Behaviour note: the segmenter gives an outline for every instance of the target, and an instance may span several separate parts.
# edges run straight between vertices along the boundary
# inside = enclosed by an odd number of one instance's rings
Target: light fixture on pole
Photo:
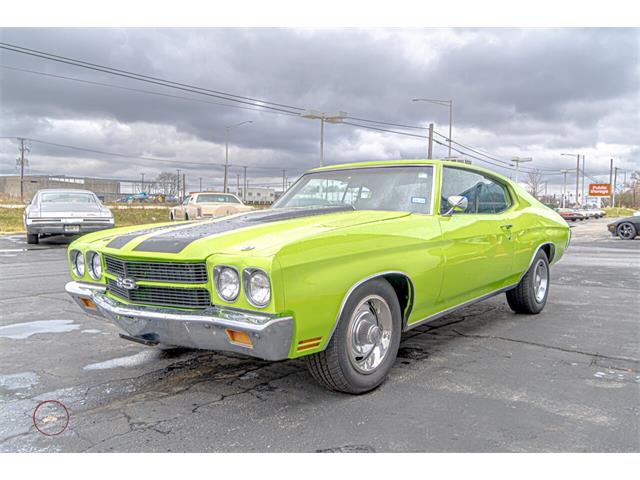
[[[324,123],[342,123],[347,116],[347,112],[339,111],[334,114],[326,114],[326,113],[314,110],[305,110],[300,115],[301,117],[309,119],[319,119],[321,124],[320,139],[320,166],[324,166]]]
[[[452,110],[453,100],[428,99],[426,98],[415,98],[411,100],[415,102],[421,101],[430,103],[450,108],[449,109],[449,124],[448,147],[448,157],[451,158],[452,142]]]
[[[519,164],[522,163],[533,161],[533,157],[513,157],[511,161],[515,163],[516,172],[515,175],[515,180],[516,184],[518,182]]]
[[[224,177],[223,192],[226,193],[228,192],[227,185],[228,176],[229,142],[229,133],[230,129],[246,124],[254,123],[251,121],[245,121],[237,124],[232,125],[228,126],[225,126],[225,156]]]
[[[579,188],[580,166],[580,154],[572,154],[562,153],[559,155],[564,156],[571,156],[576,157],[577,161],[576,168],[576,185],[575,194],[576,196],[575,201],[575,205],[578,206],[579,200]]]

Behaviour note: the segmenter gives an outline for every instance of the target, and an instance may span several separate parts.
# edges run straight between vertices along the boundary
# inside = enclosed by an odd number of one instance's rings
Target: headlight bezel
[[[252,267],[243,269],[243,277],[242,279],[243,287],[248,303],[254,307],[262,309],[267,307],[271,303],[272,295],[272,289],[269,275],[264,269]],[[258,275],[262,275],[265,277],[268,288],[268,296],[264,302],[257,302],[252,293],[251,280]]]
[[[218,297],[222,300],[228,303],[233,303],[239,298],[240,292],[242,288],[240,274],[237,268],[233,266],[229,265],[216,265],[213,269],[213,278],[214,288]],[[222,293],[222,288],[219,283],[222,277],[222,274],[227,270],[234,273],[237,283],[237,290],[233,296],[227,297]]]
[[[87,251],[86,256],[86,260],[87,266],[86,270],[88,271],[89,275],[92,279],[97,281],[102,278],[103,271],[102,260],[102,256],[99,252],[93,251]],[[98,258],[99,266],[99,272],[97,275],[94,268],[94,262],[95,258]]]
[[[86,270],[86,260],[84,254],[81,250],[75,250],[75,249],[70,252],[70,259],[71,267],[72,271],[75,276],[81,278],[85,276]],[[81,266],[81,270],[79,267],[78,258],[82,259]]]

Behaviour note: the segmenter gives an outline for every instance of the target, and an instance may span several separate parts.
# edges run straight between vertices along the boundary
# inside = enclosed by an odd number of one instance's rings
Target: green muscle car
[[[313,377],[330,389],[351,393],[363,393],[381,385],[396,357],[402,332],[494,295],[505,292],[510,307],[517,313],[537,314],[545,307],[550,285],[549,265],[560,260],[571,239],[566,221],[507,178],[485,169],[449,161],[404,160],[357,163],[313,169],[301,177],[271,209],[241,213],[217,219],[120,228],[88,234],[71,243],[68,252],[72,280],[65,288],[85,312],[109,319],[126,332],[121,337],[147,345],[160,344],[236,352],[272,361],[305,357]]]

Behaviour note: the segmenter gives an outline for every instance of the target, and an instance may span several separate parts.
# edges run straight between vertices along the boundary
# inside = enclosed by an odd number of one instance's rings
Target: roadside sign
[[[596,197],[609,197],[611,194],[611,188],[610,184],[589,184],[589,196]]]

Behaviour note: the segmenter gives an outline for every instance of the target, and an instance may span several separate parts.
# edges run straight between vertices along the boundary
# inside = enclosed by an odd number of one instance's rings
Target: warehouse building
[[[117,180],[104,179],[87,177],[57,176],[47,175],[25,175],[23,179],[23,197],[25,201],[30,201],[38,190],[54,188],[77,189],[82,189],[92,191],[102,200],[106,202],[112,202],[117,200],[121,195],[121,182]],[[0,195],[9,200],[20,200],[20,186],[21,180],[19,175],[4,175],[0,177]]]

